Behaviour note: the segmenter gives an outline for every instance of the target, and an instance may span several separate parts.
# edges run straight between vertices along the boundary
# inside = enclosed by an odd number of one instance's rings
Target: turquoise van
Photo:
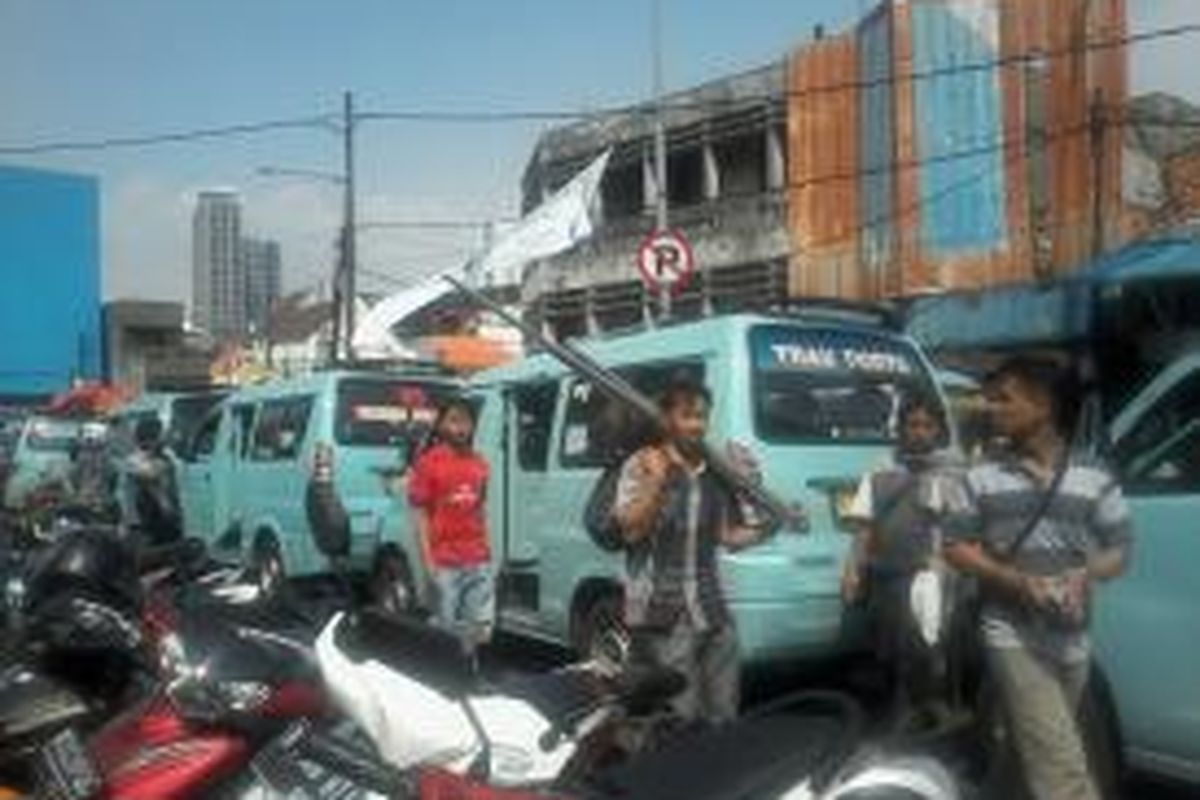
[[[746,661],[761,662],[836,654],[844,641],[839,571],[852,539],[839,523],[837,511],[852,493],[858,478],[884,456],[894,439],[900,395],[915,388],[938,392],[927,360],[912,342],[865,314],[814,310],[811,314],[781,317],[744,314],[699,320],[587,341],[583,349],[652,396],[677,375],[703,381],[712,392],[711,438],[714,444],[733,439],[749,444],[762,462],[768,486],[786,500],[802,502],[810,512],[811,532],[805,535],[783,532],[767,543],[723,558],[723,573]],[[621,633],[623,557],[597,548],[580,524],[585,500],[624,431],[611,425],[614,410],[606,396],[545,353],[477,375],[469,388],[482,399],[476,444],[493,466],[488,513],[499,584],[498,625],[512,632],[541,638],[589,652]]]
[[[208,413],[229,391],[216,389],[191,392],[148,392],[142,394],[112,415],[110,430],[110,438],[117,447],[131,447],[134,433],[139,423],[145,419],[157,417],[162,424],[166,443],[171,449],[176,450],[186,445]]]
[[[200,425],[189,445],[180,453],[179,486],[185,535],[202,539],[217,560],[246,564],[269,589],[284,577],[325,573],[329,566],[315,544],[306,508],[306,492],[317,461],[331,465],[336,496],[350,519],[352,539],[351,566],[358,572],[371,574],[383,601],[399,602],[412,591],[410,565],[418,561],[418,550],[397,546],[398,531],[409,523],[406,509],[387,489],[405,463],[406,451],[430,429],[440,399],[457,389],[455,382],[434,373],[394,374],[377,372],[329,371],[240,389],[226,397]]]
[[[71,478],[72,464],[72,453],[80,434],[80,423],[76,420],[42,416],[33,416],[25,420],[12,451],[9,469],[4,488],[4,507],[16,512],[24,508],[31,494],[39,487],[57,483],[68,484]]]
[[[1111,741],[1122,747],[1128,764],[1137,769],[1200,784],[1200,580],[1196,576],[1200,555],[1200,352],[1191,352],[1164,369],[1121,410],[1110,427],[1110,461],[1119,472],[1134,520],[1134,548],[1128,573],[1097,592],[1094,623],[1094,638],[1103,696],[1108,702]]]

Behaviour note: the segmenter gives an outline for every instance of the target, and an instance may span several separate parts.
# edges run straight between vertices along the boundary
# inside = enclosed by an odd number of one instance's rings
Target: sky
[[[14,0],[0,0],[0,146],[174,131],[336,113],[344,90],[353,90],[358,110],[575,110],[644,100],[650,91],[650,0]],[[4,162],[88,172],[101,178],[104,295],[187,300],[190,294],[190,216],[197,189],[232,186],[242,192],[246,230],[282,242],[286,289],[308,288],[329,276],[341,206],[338,187],[329,183],[256,174],[266,166],[332,171],[340,169],[340,141],[334,131],[314,128],[149,148],[5,158]],[[470,125],[420,122],[364,122],[358,135],[359,217],[363,221],[496,219],[511,217],[519,204],[519,178],[543,124],[534,122]],[[680,88],[777,59],[820,24],[840,30],[872,5],[864,0],[663,0],[665,73],[667,88]],[[460,263],[482,239],[478,230],[367,229],[358,237],[363,289],[384,290],[402,280]],[[1200,87],[1186,69],[1198,43],[1195,37],[1140,47],[1131,62],[1135,91],[1162,89],[1200,100]],[[1129,0],[1133,31],[1200,20],[1199,0]]]

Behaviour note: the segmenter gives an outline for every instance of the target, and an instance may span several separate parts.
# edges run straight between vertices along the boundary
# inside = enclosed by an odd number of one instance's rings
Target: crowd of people
[[[1118,481],[1102,466],[1078,455],[1072,447],[1075,395],[1056,363],[1020,357],[1004,364],[984,382],[989,435],[978,453],[969,459],[958,450],[938,398],[918,392],[902,399],[897,415],[897,445],[887,460],[863,476],[847,516],[858,531],[843,574],[843,600],[869,618],[875,659],[886,670],[892,695],[887,714],[893,725],[932,725],[972,706],[961,690],[971,664],[980,663],[996,689],[1026,789],[1035,800],[1089,800],[1100,796],[1088,763],[1078,712],[1089,674],[1089,603],[1092,587],[1121,575],[1130,552],[1130,520]],[[712,399],[704,386],[684,381],[670,385],[658,398],[665,431],[630,454],[620,463],[611,510],[626,557],[625,617],[634,662],[674,669],[687,678],[687,688],[674,700],[674,711],[684,723],[720,725],[738,716],[740,683],[737,635],[721,586],[719,549],[752,547],[774,533],[767,519],[722,482],[703,456]],[[470,653],[490,638],[494,615],[494,581],[486,520],[488,464],[472,447],[473,407],[456,401],[442,409],[430,444],[415,461],[407,482],[407,498],[418,517],[432,608],[438,621],[460,633]],[[748,473],[758,468],[742,447],[739,462]]]

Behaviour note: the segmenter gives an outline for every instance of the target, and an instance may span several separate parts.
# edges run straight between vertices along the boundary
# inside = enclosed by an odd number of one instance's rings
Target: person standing
[[[956,461],[948,450],[948,431],[940,404],[934,395],[915,393],[904,398],[899,413],[899,443],[888,462],[863,477],[847,517],[857,528],[854,546],[843,571],[843,598],[849,606],[865,601],[877,660],[887,669],[892,696],[892,716],[897,725],[907,723],[917,713],[932,713],[945,707],[943,686],[944,658],[937,641],[929,642],[913,609],[912,596],[914,581],[923,572],[940,568],[940,533],[937,507],[938,481],[945,480]]]
[[[473,653],[479,645],[489,641],[494,623],[494,581],[491,570],[491,558],[485,513],[485,503],[489,469],[486,460],[473,449],[474,410],[467,400],[457,398],[449,401],[441,408],[433,430],[433,439],[414,463],[407,484],[408,500],[415,511],[422,556],[432,590],[435,618],[441,626],[459,635],[467,652]]]
[[[686,677],[687,687],[672,702],[682,723],[722,724],[736,719],[740,697],[740,674],[737,635],[723,596],[717,562],[718,547],[745,547],[765,535],[763,527],[747,525],[741,518],[739,500],[708,467],[700,446],[707,432],[711,396],[702,385],[676,381],[660,396],[659,407],[669,435],[637,451],[622,465],[613,512],[627,545],[626,621],[633,637],[631,657],[635,663],[674,669]]]
[[[1119,485],[1105,468],[1072,455],[1069,442],[1074,394],[1063,370],[1045,359],[1019,358],[1004,364],[987,382],[988,407],[994,429],[1006,445],[1004,451],[971,469],[947,525],[947,560],[978,579],[982,596],[980,627],[989,672],[995,681],[1029,791],[1036,800],[1095,800],[1099,795],[1094,777],[1090,772],[1078,713],[1089,675],[1090,647],[1088,633],[1090,592],[1094,583],[1114,579],[1125,570],[1131,539],[1131,521]]]

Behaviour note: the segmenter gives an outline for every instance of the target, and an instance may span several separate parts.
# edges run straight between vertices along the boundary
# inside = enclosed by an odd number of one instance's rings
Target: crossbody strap
[[[1050,484],[1040,498],[1037,506],[1012,544],[1003,552],[1002,557],[1006,560],[1012,560],[1028,540],[1045,516],[1058,493],[1069,467],[1070,457],[1064,457],[1057,469]]]

